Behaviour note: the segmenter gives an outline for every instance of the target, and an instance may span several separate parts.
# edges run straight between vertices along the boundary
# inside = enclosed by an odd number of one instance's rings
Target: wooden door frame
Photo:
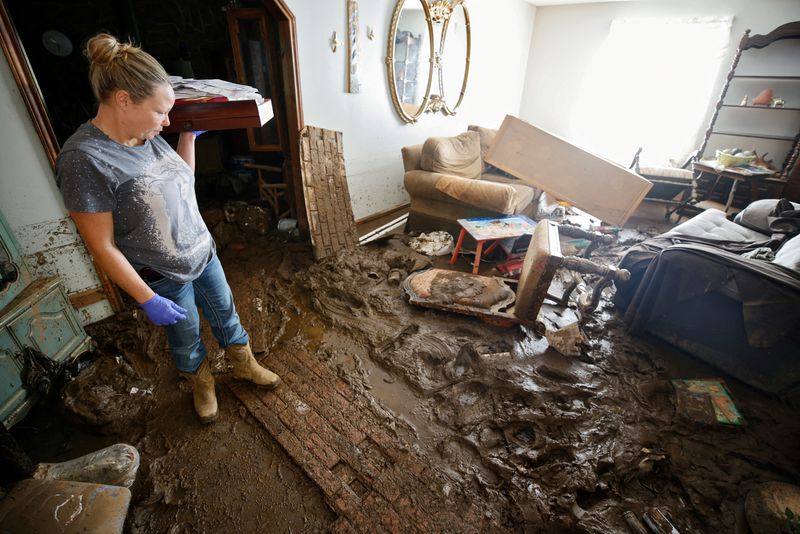
[[[305,234],[308,230],[301,171],[299,147],[299,132],[304,126],[301,96],[295,17],[283,0],[262,0],[264,7],[278,23],[280,48],[278,52],[281,66],[283,93],[283,104],[286,110],[286,126],[288,133],[288,149],[294,204],[300,230]],[[50,164],[53,171],[60,148],[42,94],[22,44],[4,0],[0,0],[0,44]],[[121,311],[124,307],[117,289],[104,272],[94,264],[107,298],[115,311]]]
[[[299,146],[300,132],[305,126],[303,114],[300,79],[297,38],[296,19],[294,15],[283,0],[262,0],[264,7],[278,23],[278,39],[279,45],[278,56],[281,65],[283,97],[285,109],[285,117],[288,134],[288,147],[293,196],[299,229],[303,235],[308,235],[308,220],[306,211],[300,161],[300,150]]]
[[[57,155],[60,149],[37,81],[34,75],[4,0],[0,0],[0,43],[27,109],[30,115],[35,128],[40,138],[51,166],[54,168]]]

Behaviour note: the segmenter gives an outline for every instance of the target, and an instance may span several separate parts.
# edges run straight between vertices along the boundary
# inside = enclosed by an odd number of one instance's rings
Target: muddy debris
[[[579,356],[581,353],[581,347],[586,344],[586,340],[581,331],[577,322],[574,322],[559,328],[547,328],[545,332],[545,336],[549,344],[553,349],[566,356]]]
[[[546,531],[606,532],[626,529],[623,513],[626,505],[641,514],[653,501],[678,522],[679,531],[713,531],[712,525],[723,525],[723,530],[733,529],[737,519],[732,506],[716,486],[721,484],[737,495],[753,476],[766,476],[761,466],[738,461],[735,475],[715,466],[713,481],[701,475],[720,453],[720,445],[735,456],[759,457],[757,442],[768,438],[748,429],[741,440],[726,436],[727,429],[715,428],[711,434],[691,432],[675,413],[675,396],[667,378],[685,370],[664,367],[671,357],[683,362],[687,358],[664,346],[628,337],[606,293],[595,311],[575,323],[575,316],[563,315],[556,322],[573,329],[571,354],[582,352],[587,356],[576,359],[548,349],[548,343],[526,328],[498,329],[467,317],[416,308],[403,303],[399,288],[382,282],[371,283],[360,276],[374,269],[382,250],[363,250],[312,266],[301,276],[301,285],[311,293],[313,311],[330,328],[351,339],[349,351],[394,377],[390,385],[407,387],[418,404],[402,415],[426,427],[426,432],[417,432],[418,446],[441,459],[443,469],[454,479],[454,490],[484,503],[499,527],[512,530],[544,527]],[[395,392],[386,393],[387,382],[373,380],[369,394],[395,404]],[[625,247],[600,247],[594,254],[612,264]],[[760,462],[780,461],[782,468],[797,473],[797,453]],[[643,238],[638,234],[625,237],[630,240]],[[588,346],[576,342],[586,336]],[[692,361],[688,368],[704,368]]]
[[[446,482],[440,489],[453,503],[474,502],[497,532],[627,532],[626,510],[639,517],[655,506],[682,532],[732,532],[744,527],[743,505],[749,490],[762,481],[800,479],[799,423],[789,408],[734,381],[728,382],[749,424],[739,429],[710,426],[701,429],[678,413],[671,378],[716,376],[718,372],[655,340],[628,337],[605,293],[598,308],[576,325],[588,341],[577,358],[554,351],[547,339],[526,327],[499,328],[470,317],[410,306],[395,273],[411,274],[432,265],[431,259],[411,251],[402,238],[391,238],[315,262],[309,245],[289,242],[285,236],[271,234],[253,238],[241,250],[226,249],[222,257],[238,310],[255,348],[266,363],[278,351],[309,354],[350,384],[391,433],[428,460]],[[143,461],[128,521],[131,532],[263,531],[328,531],[336,517],[318,489],[227,389],[228,365],[208,330],[202,330],[218,383],[221,417],[211,428],[195,422],[190,400],[169,361],[164,336],[135,316],[93,327],[92,334],[110,367],[118,354],[153,389],[152,406],[135,443]],[[626,248],[617,244],[598,248],[593,255],[611,263]],[[563,311],[557,322],[573,323],[575,317]],[[640,235],[620,235],[630,241]],[[116,428],[123,438],[128,429]]]
[[[91,426],[98,432],[106,434],[118,434],[127,426],[142,426],[148,414],[155,404],[153,395],[154,381],[141,376],[120,356],[102,356],[94,361],[73,380],[63,388],[61,396],[63,404],[69,414],[79,423]]]

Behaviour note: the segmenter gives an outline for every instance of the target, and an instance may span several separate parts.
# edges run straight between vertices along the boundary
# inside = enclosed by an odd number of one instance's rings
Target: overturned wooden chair
[[[410,274],[402,284],[410,302],[415,305],[474,316],[492,324],[503,326],[522,324],[535,327],[537,316],[546,297],[558,304],[565,305],[571,294],[580,284],[579,278],[565,288],[563,296],[555,297],[548,293],[556,271],[560,268],[579,273],[600,275],[601,279],[591,291],[585,291],[579,298],[579,303],[584,310],[593,310],[599,302],[602,290],[614,282],[625,282],[631,277],[628,271],[610,266],[604,266],[586,258],[562,255],[558,224],[547,219],[538,222],[525,257],[519,281],[441,269],[432,269]]]

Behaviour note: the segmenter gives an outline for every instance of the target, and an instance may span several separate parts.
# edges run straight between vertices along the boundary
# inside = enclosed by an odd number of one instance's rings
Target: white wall
[[[739,42],[745,30],[752,29],[751,35],[767,33],[783,23],[800,20],[800,0],[707,0],[701,3],[694,0],[671,0],[667,1],[639,1],[539,7],[536,14],[520,114],[523,119],[569,139],[576,138],[575,132],[571,131],[569,118],[577,98],[585,68],[606,37],[611,21],[618,17],[686,17],[734,15],[730,47],[709,102],[709,109],[702,123],[707,125]],[[702,140],[701,131],[694,146],[698,146]]]
[[[78,292],[101,285],[87,252],[64,208],[46,155],[20,94],[5,56],[0,56],[0,94],[7,96],[0,101],[0,207],[22,249],[29,267],[39,276],[61,275],[68,293]],[[84,323],[90,323],[111,315],[112,311],[106,300],[78,310]]]
[[[387,37],[395,0],[360,0],[360,69],[361,93],[345,94],[347,49],[345,45],[332,54],[328,43],[334,30],[342,41],[346,40],[346,2],[325,0],[286,0],[297,20],[300,73],[305,123],[343,132],[345,159],[349,187],[356,220],[407,201],[402,181],[403,170],[400,147],[424,142],[427,137],[454,135],[465,130],[470,123],[497,128],[506,114],[518,114],[521,100],[530,41],[536,8],[520,0],[468,0],[472,37],[471,67],[465,99],[455,116],[424,114],[416,124],[404,124],[397,115],[390,99],[386,65]],[[375,40],[367,40],[367,26],[374,28]]]

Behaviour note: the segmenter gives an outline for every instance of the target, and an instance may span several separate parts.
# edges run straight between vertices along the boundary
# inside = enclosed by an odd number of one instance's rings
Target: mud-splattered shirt
[[[90,122],[86,122],[67,140],[57,160],[56,179],[67,209],[78,212],[112,212],[116,245],[136,270],[149,267],[172,280],[183,283],[191,281],[198,277],[215,252],[214,242],[199,212],[194,189],[193,171],[159,135],[137,147],[125,146],[111,139]]]

